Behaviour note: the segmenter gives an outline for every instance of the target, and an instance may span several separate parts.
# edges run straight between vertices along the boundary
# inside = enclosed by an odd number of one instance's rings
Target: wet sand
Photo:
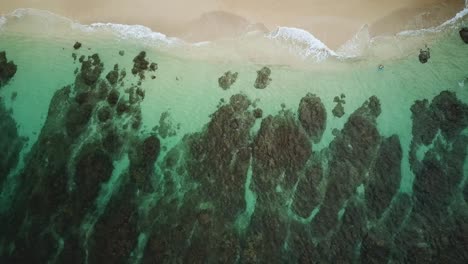
[[[174,0],[169,2],[161,0],[136,0],[132,1],[120,0],[109,0],[95,1],[91,0],[73,1],[51,0],[19,0],[0,3],[0,13],[8,13],[18,8],[33,8],[47,10],[76,20],[82,23],[107,22],[126,24],[139,24],[147,26],[158,32],[196,42],[237,36],[253,30],[268,31],[273,30],[278,26],[284,26],[301,28],[309,31],[331,48],[336,49],[352,37],[364,25],[369,25],[371,35],[392,34],[403,30],[421,28],[436,25],[452,17],[464,7],[464,0],[398,0],[394,1],[376,0],[325,1],[317,0],[298,0],[288,1],[260,0],[256,1],[238,0],[208,0],[192,1]]]

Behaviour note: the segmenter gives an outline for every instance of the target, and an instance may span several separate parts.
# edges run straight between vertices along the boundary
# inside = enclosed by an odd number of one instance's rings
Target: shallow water
[[[467,45],[460,39],[458,30],[464,23],[464,17],[434,32],[373,39],[360,57],[348,58],[331,56],[320,62],[295,49],[304,47],[295,43],[279,43],[269,38],[245,40],[245,47],[226,42],[192,45],[172,40],[156,41],[152,38],[123,35],[107,28],[87,27],[44,13],[11,17],[0,29],[0,49],[19,67],[16,75],[0,89],[2,118],[5,129],[0,139],[7,148],[4,157],[18,157],[3,163],[0,177],[2,230],[0,244],[1,259],[8,263],[95,263],[99,262],[166,263],[420,263],[466,263],[468,248],[467,166],[468,127]],[[121,103],[130,106],[119,116],[115,107],[109,108],[113,118],[99,122],[98,111],[109,105],[105,98],[98,98],[100,86],[113,89],[105,78],[116,64],[128,74],[113,87],[121,93]],[[81,83],[90,70],[82,68],[79,57],[97,54],[104,65],[99,79],[87,84]],[[144,71],[146,78],[138,85],[138,77],[131,74],[134,57],[146,50],[146,60],[159,64],[156,72]],[[271,82],[265,90],[253,88],[257,73],[264,65],[271,69]],[[219,87],[217,79],[229,70],[240,75],[227,91]],[[344,116],[333,116],[334,97],[345,94]],[[126,88],[144,89],[145,95],[129,105]],[[432,50],[428,64],[421,64],[417,57],[425,42]],[[264,54],[248,51],[251,46],[266,43]],[[316,95],[314,105],[299,104],[310,93]],[[411,108],[424,99],[428,100],[426,106],[412,112]],[[263,110],[263,118],[253,118],[253,111],[258,108]],[[318,140],[307,134],[307,126],[313,127]],[[71,94],[59,94],[62,88],[69,85]],[[76,40],[84,44],[78,51],[72,48]],[[300,112],[313,116],[304,121]]]

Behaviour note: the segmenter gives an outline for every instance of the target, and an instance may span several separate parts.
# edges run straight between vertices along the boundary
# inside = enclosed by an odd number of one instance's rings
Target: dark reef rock
[[[79,42],[76,42],[73,47],[76,51],[77,50],[81,48],[82,46],[83,45]]]
[[[149,70],[154,72],[155,71],[158,69],[158,64],[153,62],[152,62],[149,67]]]
[[[128,102],[124,99],[121,99],[117,104],[116,109],[117,113],[119,116],[125,113],[129,113],[130,111],[130,106]]]
[[[468,28],[462,28],[459,32],[461,38],[464,42],[464,43],[468,44]]]
[[[263,110],[259,108],[255,108],[257,109],[254,109],[253,113],[254,117],[258,119],[263,117]]]
[[[387,263],[390,256],[391,246],[392,248],[391,242],[385,237],[381,235],[375,234],[370,232],[366,234],[363,240],[361,247],[361,263],[366,264],[370,264]]]
[[[435,143],[441,147],[434,147],[427,152],[421,164],[421,168],[413,168],[415,172],[414,193],[416,204],[421,210],[429,212],[442,212],[450,203],[452,194],[463,175],[463,166],[466,155],[468,143],[468,137],[462,136],[453,142],[453,149],[442,145],[443,143],[439,142]]]
[[[263,119],[259,130],[253,142],[253,155],[254,159],[253,168],[253,177],[254,189],[258,196],[260,204],[267,203],[284,203],[286,198],[280,193],[276,193],[275,189],[279,187],[283,189],[286,193],[291,190],[298,179],[298,171],[303,169],[312,152],[312,147],[310,142],[306,133],[291,111],[284,111],[275,116],[269,116]]]
[[[80,205],[78,211],[83,210],[92,205],[100,190],[101,184],[107,181],[111,176],[114,168],[111,157],[106,152],[101,149],[99,144],[89,144],[91,145],[84,146],[83,149],[77,158],[74,177],[76,186],[76,194],[80,196],[78,200]]]
[[[283,168],[287,167],[291,169],[302,167],[305,162],[311,154],[311,146],[307,138],[304,130],[298,124],[291,112],[287,112],[277,116],[267,116],[262,122],[261,126],[254,143],[254,152],[256,163],[261,169]]]
[[[413,122],[412,130],[413,140],[416,144],[420,144],[429,145],[432,141],[436,134],[439,126],[437,118],[429,109],[429,103],[427,99],[423,100],[417,100],[411,107],[412,116]]]
[[[372,97],[367,101],[349,117],[341,132],[330,144],[329,149],[331,156],[328,162],[329,171],[328,174],[328,183],[324,199],[319,212],[312,223],[314,230],[318,236],[326,235],[337,223],[337,214],[343,204],[353,193],[359,185],[363,183],[364,178],[371,165],[373,160],[377,153],[381,139],[376,126],[376,119],[380,110],[379,104],[376,103],[377,98]]]
[[[80,106],[80,105],[71,106],[68,111],[66,117],[66,128],[67,134],[71,137],[76,137],[84,130],[90,119],[93,111],[93,105],[89,104],[84,104]]]
[[[361,240],[365,234],[367,228],[366,226],[367,218],[366,220],[365,208],[361,201],[351,198],[346,205],[344,209],[343,215],[341,218],[341,225],[340,227],[327,242],[319,244],[319,248],[326,252],[326,263],[356,263],[356,252]]]
[[[110,107],[106,106],[98,110],[97,114],[100,122],[105,122],[112,118],[112,109]]]
[[[161,114],[159,122],[158,130],[158,134],[164,139],[168,137],[172,137],[176,135],[177,133],[175,125],[174,125],[170,114],[167,110]]]
[[[171,138],[179,128],[166,111],[162,114],[157,127],[149,134],[142,118],[141,102],[146,98],[142,86],[124,83],[125,72],[116,67],[106,76],[102,76],[103,65],[97,54],[82,60],[82,67],[73,84],[56,91],[52,98],[44,125],[29,149],[21,158],[24,141],[20,136],[14,115],[0,101],[0,224],[0,263],[19,263],[304,263],[465,263],[468,258],[468,206],[468,186],[465,182],[468,147],[468,105],[453,92],[445,91],[431,99],[416,101],[411,108],[413,125],[409,153],[401,143],[409,143],[405,135],[380,136],[376,119],[383,113],[379,99],[373,96],[347,117],[341,130],[334,128],[332,142],[322,142],[327,119],[325,108],[318,96],[309,93],[300,101],[298,109],[291,110],[283,103],[278,113],[264,117],[262,110],[244,94],[235,94],[228,100],[221,100],[207,123],[197,131]],[[157,66],[148,63],[143,52],[134,61],[141,85],[143,73]],[[334,98],[336,104],[345,105],[344,95]],[[412,175],[405,175],[408,161]],[[320,142],[319,146],[313,151],[313,142]]]
[[[326,127],[326,120],[327,116],[325,107],[321,101],[319,97],[309,93],[304,97],[301,100],[298,111],[298,117],[300,121],[302,126],[313,141],[314,143],[318,143],[321,139]]]
[[[315,158],[310,166],[306,170],[303,176],[299,180],[297,185],[293,203],[292,204],[293,209],[295,213],[304,218],[308,218],[313,209],[319,204],[320,200],[320,193],[318,187],[324,175],[323,169],[319,159],[317,153],[313,153]]]
[[[270,77],[271,73],[271,71],[268,67],[264,67],[258,71],[257,72],[257,77],[255,82],[254,87],[258,89],[264,89],[269,85],[272,80]]]
[[[105,150],[112,154],[115,154],[119,152],[123,144],[122,139],[122,138],[115,129],[110,129],[110,130],[106,132],[102,141],[102,144]]]
[[[447,91],[443,91],[437,96],[433,100],[431,106],[433,113],[437,117],[440,128],[443,135],[447,138],[451,140],[461,133],[468,125],[468,105],[465,104],[456,97],[455,93]]]
[[[384,140],[381,145],[379,151],[378,156],[373,167],[369,173],[369,181],[365,188],[367,207],[378,219],[385,209],[390,206],[392,199],[397,192],[400,186],[401,176],[401,170],[402,150],[398,136],[396,135]]]
[[[442,135],[448,140],[451,141],[455,140],[468,125],[468,106],[462,102],[457,98],[455,93],[448,91],[443,91],[433,99],[431,103],[427,100],[420,100],[416,101],[411,108],[413,123],[413,128],[412,130],[413,138],[410,149],[410,163],[414,170],[418,170],[421,165],[421,161],[418,161],[417,150],[421,144],[426,145],[430,145],[434,140],[439,130],[440,130]]]
[[[140,79],[144,79],[144,73],[147,69],[148,70],[149,65],[149,61],[146,60],[146,52],[144,51],[142,51],[133,59],[134,65],[132,69],[132,73],[133,75],[137,75],[137,73],[140,77]]]
[[[112,89],[109,94],[107,98],[107,101],[111,106],[115,106],[119,100],[120,96],[120,94],[118,90],[116,89]]]
[[[468,184],[465,184],[465,187],[463,193],[464,198],[466,203],[468,203]]]
[[[219,77],[218,80],[219,87],[220,87],[224,90],[226,90],[230,88],[235,82],[237,80],[238,74],[237,72],[232,73],[231,71],[226,71],[223,76]]]
[[[79,104],[80,106],[91,101],[93,94],[89,91],[84,91],[82,92],[78,92],[75,97],[75,102]]]
[[[428,48],[426,48],[426,50],[421,49],[420,52],[419,56],[418,57],[419,61],[423,64],[427,63],[430,58],[430,49]]]
[[[150,186],[148,177],[134,185],[131,180],[138,171],[150,178],[150,170],[159,153],[159,140],[150,139],[141,140],[141,144],[130,145],[136,140],[137,135],[123,132],[116,128],[127,123],[138,129],[141,127],[141,112],[138,105],[133,105],[124,110],[128,113],[128,118],[112,118],[115,112],[122,110],[122,102],[126,103],[125,99],[120,99],[118,90],[114,88],[110,95],[108,82],[101,76],[103,65],[97,54],[82,60],[82,68],[73,85],[59,89],[54,95],[50,103],[47,119],[36,141],[24,159],[24,165],[11,179],[16,182],[13,186],[9,177],[7,181],[3,178],[8,176],[19,160],[18,156],[25,141],[18,136],[16,125],[8,112],[0,104],[0,144],[2,148],[0,166],[0,186],[8,182],[7,191],[11,189],[12,195],[2,195],[1,198],[6,207],[0,211],[0,220],[3,224],[0,228],[0,243],[8,243],[8,248],[0,247],[0,259],[10,263],[45,263],[49,261],[64,263],[84,263],[87,256],[90,264],[109,260],[117,263],[129,258],[137,243],[138,234],[137,229],[138,214],[134,195],[141,186]],[[121,158],[122,154],[130,156],[130,167],[128,171],[117,176],[123,185],[109,185],[103,188],[103,184],[109,181],[114,172],[114,161]],[[134,95],[140,99],[145,92],[135,90]],[[109,204],[101,195],[109,191]],[[136,163],[132,155],[134,147],[138,158]],[[110,105],[120,105],[114,110]],[[96,225],[81,225],[92,222]]]
[[[340,102],[341,103],[337,103],[335,107],[333,108],[332,112],[335,117],[341,118],[345,113],[345,111],[342,103]]]
[[[104,67],[103,63],[102,63],[98,54],[94,54],[91,56],[89,56],[87,60],[83,60],[81,70],[81,77],[85,83],[87,85],[91,85],[95,84],[98,79],[99,79]]]
[[[0,163],[0,189],[3,185],[3,182],[11,171],[18,164],[19,158],[19,154],[25,142],[25,139],[19,136],[16,122],[11,115],[6,109],[2,99],[0,99]]]
[[[345,113],[344,106],[343,106],[346,102],[344,99],[345,97],[343,93],[341,96],[335,96],[333,100],[334,103],[336,103],[335,107],[333,108],[332,113],[335,117],[341,118]]]
[[[150,179],[153,174],[154,168],[154,164],[159,155],[161,148],[160,141],[158,137],[151,135],[146,138],[140,142],[136,144],[135,150],[131,153],[130,158],[131,161],[129,170],[131,178],[134,182],[138,189],[147,191],[151,185],[151,181]]]
[[[119,68],[117,63],[114,67],[115,68],[106,75],[106,79],[108,80],[111,85],[115,85],[117,82],[119,78]]]
[[[92,247],[89,248],[89,263],[120,263],[129,258],[132,251],[137,245],[138,239],[137,218],[138,220],[137,208],[134,197],[136,190],[131,184],[126,184],[126,186],[122,186],[123,190],[120,190],[116,196],[111,199],[103,215],[96,224],[92,236]]]
[[[388,214],[383,220],[381,224],[380,229],[385,231],[386,233],[391,234],[398,232],[407,216],[412,208],[412,198],[409,194],[405,193],[397,193],[395,196],[391,205],[388,209]]]
[[[416,101],[411,108],[413,121],[413,139],[410,146],[410,166],[415,176],[413,186],[413,201],[411,215],[407,216],[407,223],[395,240],[395,246],[401,253],[392,257],[398,261],[402,260],[415,263],[421,261],[437,263],[461,263],[468,258],[466,252],[466,243],[468,236],[459,234],[466,231],[466,226],[457,224],[467,220],[466,208],[461,209],[456,201],[458,188],[465,172],[465,161],[467,156],[468,138],[464,132],[468,126],[468,106],[459,100],[453,92],[443,91],[433,99],[430,104],[428,100]],[[421,145],[426,145],[424,152],[420,152]]]
[[[17,71],[17,65],[12,61],[8,61],[6,56],[6,52],[2,51],[0,53],[0,88],[5,85],[9,82],[11,78],[13,78]]]
[[[339,96],[335,96],[333,100],[333,102],[338,103],[340,103],[344,104],[347,102],[343,99],[345,98],[344,95],[345,94],[343,94]]]

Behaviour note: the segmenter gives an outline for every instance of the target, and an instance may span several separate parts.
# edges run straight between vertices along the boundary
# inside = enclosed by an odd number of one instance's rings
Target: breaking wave
[[[268,39],[269,38],[274,40],[281,41],[285,42],[288,47],[299,54],[304,57],[314,57],[317,61],[321,61],[331,56],[335,56],[337,55],[334,51],[329,48],[321,41],[308,31],[302,29],[291,27],[278,27],[276,30],[266,35]]]
[[[169,37],[162,33],[153,31],[149,28],[141,25],[131,25],[108,23],[94,23],[86,27],[90,30],[110,30],[115,33],[118,37],[126,39],[143,39],[164,42],[162,43],[169,44],[178,44],[182,42],[180,39],[173,37]]]

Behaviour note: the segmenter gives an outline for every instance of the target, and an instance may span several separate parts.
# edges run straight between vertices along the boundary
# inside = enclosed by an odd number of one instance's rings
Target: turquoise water
[[[468,88],[466,83],[468,47],[460,38],[458,31],[465,22],[462,18],[436,32],[373,40],[364,56],[357,58],[330,58],[320,63],[291,55],[292,48],[280,47],[276,58],[268,50],[256,57],[242,58],[244,46],[233,52],[231,44],[216,43],[200,47],[126,36],[108,29],[91,29],[48,14],[32,14],[9,18],[0,30],[0,48],[18,67],[17,73],[0,91],[4,132],[0,133],[7,157],[16,156],[18,161],[4,162],[1,175],[0,216],[3,223],[0,234],[0,261],[7,263],[373,263],[467,263],[468,208],[467,204]],[[105,78],[115,65],[126,70],[127,76],[114,87],[129,108],[119,115],[117,107],[110,107],[111,119],[103,122],[99,121],[99,110],[110,105],[106,98],[112,86]],[[99,80],[82,84],[87,71],[78,60],[82,54],[86,58],[96,53],[104,65]],[[140,85],[138,77],[131,74],[134,57],[146,50],[146,60],[159,64],[157,71],[143,70],[146,77]],[[253,88],[257,73],[265,65],[271,69],[271,83],[264,89]],[[227,90],[219,88],[218,79],[228,70],[239,73],[236,82]],[[334,98],[344,93],[344,116],[333,116]],[[425,44],[431,47],[431,58],[426,65],[418,61],[419,48]],[[144,90],[144,96],[129,104],[125,90],[131,88]],[[316,95],[317,104],[299,104],[309,93]],[[417,100],[428,100],[424,107],[411,111]],[[263,110],[262,118],[254,118],[254,108]],[[108,87],[104,98],[99,98],[101,86]],[[72,47],[76,40],[84,44],[78,51]],[[247,46],[273,40],[251,41]],[[313,140],[307,127],[320,138]],[[175,132],[166,137],[165,129]]]

